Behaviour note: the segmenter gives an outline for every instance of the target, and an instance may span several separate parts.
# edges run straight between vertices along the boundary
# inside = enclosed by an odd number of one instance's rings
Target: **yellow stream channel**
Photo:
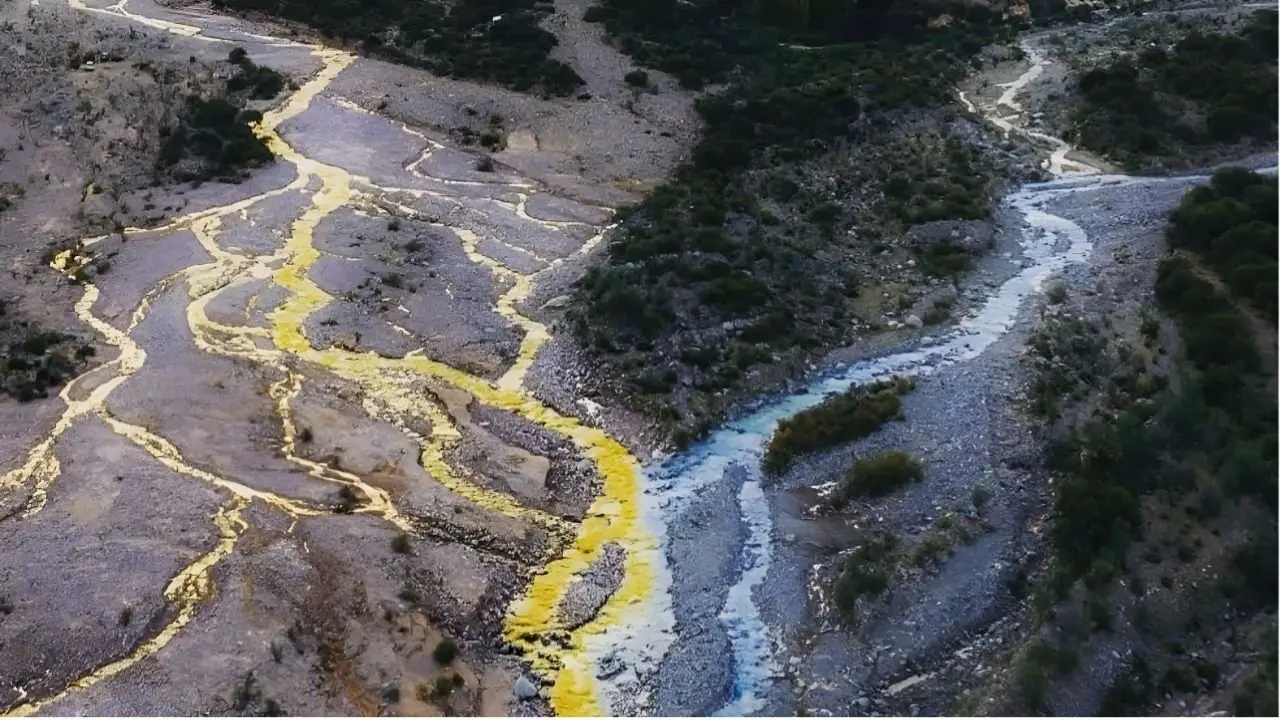
[[[231,204],[198,212],[146,232],[189,228],[214,260],[166,279],[143,300],[124,333],[92,314],[99,290],[88,282],[75,309],[80,318],[120,351],[118,358],[75,379],[60,394],[68,408],[48,436],[33,448],[24,464],[0,477],[0,490],[32,487],[22,517],[31,517],[44,507],[47,491],[60,472],[54,444],[81,417],[92,414],[175,472],[227,490],[233,499],[212,517],[221,534],[216,546],[181,571],[166,588],[165,597],[176,606],[177,616],[157,634],[124,656],[77,679],[60,693],[11,708],[7,714],[28,716],[55,701],[118,674],[166,646],[193,619],[200,603],[213,595],[212,567],[232,552],[239,536],[247,527],[240,514],[250,501],[260,500],[294,517],[322,514],[330,510],[255,489],[188,464],[174,445],[150,430],[115,418],[106,409],[107,396],[146,363],[146,352],[129,337],[156,294],[185,279],[191,299],[186,316],[197,345],[208,352],[243,358],[277,369],[285,377],[270,388],[284,429],[283,454],[317,478],[354,487],[364,496],[356,511],[377,515],[405,531],[413,531],[385,491],[366,484],[359,477],[297,456],[290,401],[300,392],[303,377],[291,364],[299,361],[324,368],[364,389],[369,414],[389,419],[422,444],[421,464],[433,477],[454,492],[494,512],[535,522],[550,531],[562,553],[533,575],[528,591],[510,607],[504,628],[505,640],[521,651],[536,673],[551,680],[550,702],[561,715],[595,715],[603,713],[584,646],[586,638],[618,622],[626,608],[646,598],[652,587],[655,569],[648,565],[658,543],[639,522],[639,465],[630,453],[608,434],[545,406],[523,389],[523,378],[549,334],[541,324],[519,314],[514,305],[531,291],[530,279],[477,252],[475,235],[456,229],[469,257],[514,284],[498,301],[495,311],[527,331],[516,361],[495,384],[414,352],[402,358],[312,346],[302,330],[308,317],[334,299],[307,277],[319,254],[312,241],[316,225],[327,215],[362,198],[352,182],[377,188],[368,180],[300,155],[277,134],[281,123],[301,113],[355,58],[342,51],[311,47],[323,68],[278,108],[266,114],[256,130],[278,158],[295,166],[299,175],[290,185]],[[414,386],[423,379],[455,386],[487,405],[509,411],[572,440],[598,468],[603,488],[580,525],[519,504],[510,496],[476,485],[447,465],[448,446],[459,437],[447,414]],[[315,180],[320,185],[303,214],[292,223],[285,246],[273,255],[255,258],[232,253],[217,245],[222,217],[243,210],[265,198],[308,187]],[[624,583],[592,621],[571,631],[563,631],[556,609],[564,592],[609,541],[627,549]],[[211,321],[204,310],[221,291],[266,276],[289,293],[287,300],[268,315],[269,327],[231,327]],[[199,28],[133,15],[120,4],[98,11],[71,0],[76,9],[116,14],[189,37],[199,37]],[[55,259],[54,268],[70,273],[88,258],[79,254],[94,238]],[[419,438],[405,427],[404,418],[422,417],[431,421],[431,437]],[[116,374],[85,395],[76,389],[113,365]],[[545,646],[538,638],[552,632],[557,640]],[[523,194],[518,209],[523,217]]]

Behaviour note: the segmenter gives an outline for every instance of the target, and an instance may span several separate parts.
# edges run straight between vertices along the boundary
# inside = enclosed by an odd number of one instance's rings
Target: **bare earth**
[[[0,8],[7,43],[0,89],[0,184],[13,205],[0,217],[1,295],[24,322],[73,334],[96,351],[89,369],[48,400],[0,403],[0,707],[16,714],[523,714],[597,709],[572,668],[597,612],[617,613],[624,582],[643,582],[646,535],[632,520],[638,462],[609,435],[579,420],[573,389],[558,382],[562,352],[543,354],[563,306],[546,301],[562,294],[616,208],[670,173],[698,129],[689,96],[672,91],[640,97],[620,82],[631,64],[581,21],[582,3],[566,3],[552,19],[568,60],[582,65],[592,99],[545,101],[312,46],[189,3],[31,0]],[[292,78],[299,88],[269,109],[259,130],[279,159],[240,184],[158,185],[150,181],[157,129],[183,94],[213,89],[229,75],[224,59],[234,46]],[[483,149],[459,145],[449,131],[496,118],[506,141],[490,170],[477,170]],[[456,660],[435,653],[445,637],[458,644]],[[50,269],[48,247],[73,247]],[[75,53],[93,53],[78,69],[62,61]],[[86,283],[69,280],[77,267],[91,270]]]

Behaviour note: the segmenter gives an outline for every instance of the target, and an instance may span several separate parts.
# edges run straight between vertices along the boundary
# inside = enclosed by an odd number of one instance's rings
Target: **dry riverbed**
[[[0,285],[13,317],[71,334],[88,347],[82,374],[46,400],[0,402],[0,542],[0,706],[17,713],[98,714],[520,714],[591,709],[592,700],[560,681],[559,664],[581,652],[583,628],[635,577],[645,538],[622,511],[636,501],[635,460],[608,435],[573,418],[587,413],[561,381],[563,353],[538,353],[555,332],[565,287],[619,205],[670,173],[697,128],[687,95],[632,97],[621,81],[630,64],[578,21],[559,28],[578,61],[593,63],[590,99],[540,100],[302,44],[307,35],[211,14],[196,3],[12,2],[2,10],[18,70],[3,86],[0,167],[7,202],[0,238],[11,264]],[[223,81],[221,65],[234,46],[290,77],[296,89],[267,112],[261,129],[278,160],[238,184],[152,184],[148,173],[165,102]],[[498,133],[501,146],[484,148],[467,141],[470,128]],[[151,77],[169,67],[182,68],[182,79],[167,86]],[[93,63],[63,66],[68,53],[90,52]],[[109,98],[116,111],[94,119],[91,105]],[[51,269],[47,247],[71,247]]]

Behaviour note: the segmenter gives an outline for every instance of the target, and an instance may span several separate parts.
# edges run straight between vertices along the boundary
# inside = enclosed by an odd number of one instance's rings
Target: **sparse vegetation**
[[[243,107],[247,100],[260,100],[274,98],[284,86],[284,78],[274,70],[256,65],[238,48],[229,55],[229,62],[238,66],[237,74],[228,80],[225,95],[208,98],[189,94],[175,124],[159,129],[162,141],[156,169],[170,171],[179,181],[201,181],[213,179],[233,180],[241,176],[246,169],[260,166],[271,161],[273,156],[266,143],[253,132],[251,125],[262,120],[261,112]]]
[[[437,677],[434,683],[433,696],[437,698],[446,698],[453,693],[455,685],[455,678],[459,676],[445,674]]]
[[[1055,645],[1043,640],[1039,640],[1032,643],[1025,651],[1015,668],[1015,679],[1023,700],[1031,708],[1039,712],[1045,711],[1046,694],[1050,680],[1073,672],[1079,665],[1079,654],[1071,647]]]
[[[275,98],[285,87],[285,77],[271,68],[257,66],[248,57],[243,48],[234,48],[229,55],[229,61],[239,67],[238,72],[227,81],[227,91],[230,96],[243,94],[254,100],[269,100]]]
[[[1277,690],[1277,661],[1278,657],[1275,625],[1273,619],[1268,640],[1264,642],[1265,656],[1255,672],[1241,683],[1234,694],[1233,709],[1237,716],[1258,717],[1280,717],[1280,694]]]
[[[348,485],[342,485],[337,492],[337,501],[335,504],[335,512],[342,514],[348,514],[353,513],[359,504],[359,497],[353,488]]]
[[[780,422],[769,442],[763,463],[765,471],[774,475],[783,472],[801,455],[836,446],[869,435],[886,422],[899,416],[901,412],[901,394],[911,391],[913,384],[908,380],[899,378],[853,388]]]
[[[625,75],[624,80],[628,85],[639,88],[645,88],[649,86],[649,77],[647,72],[638,69],[629,72]]]
[[[364,52],[391,61],[423,68],[442,76],[485,81],[519,91],[562,96],[572,95],[583,81],[567,64],[548,57],[557,42],[555,36],[538,26],[550,8],[533,0],[481,0],[460,4],[431,0],[406,3],[395,0],[367,0],[354,4],[332,0],[316,0],[304,3],[279,3],[272,0],[215,0],[215,7],[268,13],[311,25],[325,36],[359,43]]]
[[[853,619],[858,600],[864,596],[877,596],[888,588],[890,574],[897,560],[898,539],[890,534],[876,534],[855,549],[847,559],[836,581],[834,596],[836,608],[848,619]]]
[[[273,156],[265,143],[252,132],[249,124],[252,116],[244,114],[231,102],[223,98],[204,99],[189,95],[177,126],[160,129],[164,139],[158,162],[159,168],[173,168],[180,180],[234,179],[246,168],[259,166],[271,161]]]
[[[588,11],[639,64],[673,73],[687,88],[728,81],[727,90],[705,96],[698,105],[706,130],[689,163],[639,204],[621,212],[604,264],[589,269],[578,285],[569,317],[575,332],[601,366],[600,376],[628,378],[615,392],[656,418],[679,445],[705,432],[735,400],[732,391],[763,375],[774,378],[798,372],[811,355],[857,338],[861,273],[875,248],[903,235],[908,226],[940,218],[985,218],[993,185],[991,162],[948,125],[954,81],[965,72],[965,61],[990,35],[980,22],[958,20],[948,29],[928,30],[924,10],[902,4],[828,4],[803,14],[832,20],[833,25],[793,25],[762,5],[725,6],[705,0],[648,5],[631,0],[608,0]],[[920,272],[950,276],[968,266],[970,254],[944,243],[920,249]],[[832,44],[815,53],[787,48],[799,38]]]
[[[1144,655],[1136,656],[1104,696],[1102,714],[1145,714],[1153,703],[1219,688],[1226,661],[1239,669],[1241,645],[1271,649],[1275,642],[1237,638],[1235,628],[1255,626],[1274,610],[1277,596],[1276,533],[1277,420],[1273,369],[1261,359],[1260,344],[1275,321],[1248,317],[1250,312],[1274,318],[1275,303],[1250,282],[1233,282],[1224,276],[1244,265],[1268,266],[1275,273],[1274,220],[1275,182],[1235,169],[1218,172],[1209,186],[1190,192],[1171,217],[1169,237],[1174,250],[1158,267],[1154,297],[1181,337],[1180,351],[1168,357],[1170,383],[1121,382],[1123,372],[1150,362],[1142,349],[1172,339],[1151,311],[1141,313],[1133,346],[1066,312],[1044,325],[1032,343],[1046,396],[1057,392],[1065,412],[1052,415],[1061,433],[1051,441],[1047,456],[1058,472],[1052,542],[1055,553],[1051,569],[1032,601],[1042,618],[1078,617],[1079,636],[1117,631],[1122,613],[1143,637]],[[1015,673],[1029,708],[1042,711],[1049,680],[1057,675],[1042,649]],[[1244,682],[1237,689],[1238,712],[1264,697],[1274,708],[1274,672],[1264,658],[1253,677],[1266,689],[1255,694]],[[1268,241],[1242,235],[1232,244],[1234,228],[1272,222]],[[1118,576],[1136,603],[1116,602]],[[1221,651],[1221,637],[1231,629],[1230,656]],[[1213,582],[1188,581],[1202,572],[1219,578]],[[1157,597],[1145,589],[1158,583]],[[1139,376],[1154,376],[1147,367]]]
[[[838,504],[842,504],[853,498],[871,498],[883,496],[907,484],[920,481],[923,477],[923,467],[919,461],[903,450],[890,450],[855,460],[853,465],[837,494]]]
[[[6,302],[0,301],[0,341],[6,344],[7,352],[0,365],[0,392],[22,402],[48,397],[50,390],[58,387],[83,370],[88,361],[94,354],[93,348],[85,344],[75,348],[76,337],[66,334],[42,329],[29,321],[10,316]]]
[[[1194,31],[1170,47],[1149,47],[1134,57],[1123,57],[1080,76],[1078,85],[1081,101],[1075,117],[1074,132],[1081,146],[1103,153],[1129,168],[1142,168],[1154,158],[1167,157],[1179,165],[1178,155],[1214,144],[1232,144],[1246,138],[1275,141],[1277,104],[1275,73],[1277,57],[1277,12],[1262,10],[1236,35]]]
[[[985,506],[992,496],[992,491],[985,486],[978,485],[973,487],[971,494],[971,502],[976,510],[982,510]]]
[[[438,664],[443,665],[448,665],[452,663],[456,657],[459,649],[457,643],[453,640],[449,638],[443,638],[437,645],[433,651],[433,657]]]

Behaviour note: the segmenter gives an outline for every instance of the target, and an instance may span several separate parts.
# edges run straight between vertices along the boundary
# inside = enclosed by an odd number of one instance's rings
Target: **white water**
[[[1122,176],[1093,174],[1086,177],[1067,177],[1066,165],[1078,167],[1077,173],[1096,173],[1097,169],[1064,160],[1070,146],[1062,140],[1034,133],[1034,137],[1054,147],[1046,166],[1059,180],[1026,186],[1007,200],[1027,221],[1019,240],[1028,266],[1004,282],[977,311],[962,319],[956,328],[936,343],[851,364],[815,380],[805,390],[773,401],[711,435],[688,451],[647,470],[653,502],[646,503],[646,520],[667,543],[662,529],[677,521],[681,512],[705,487],[727,481],[726,472],[732,468],[746,476],[738,496],[740,514],[748,535],[740,559],[740,576],[729,589],[719,617],[732,643],[734,674],[731,697],[717,715],[743,715],[761,711],[770,682],[780,669],[775,659],[775,643],[755,604],[754,593],[766,579],[772,559],[772,521],[770,507],[761,484],[761,454],[778,422],[823,401],[828,395],[893,375],[914,376],[931,374],[941,368],[976,357],[1010,330],[1026,297],[1041,288],[1045,279],[1070,264],[1087,260],[1093,248],[1081,227],[1043,209],[1054,198],[1104,185],[1128,184],[1139,180]],[[994,106],[982,114],[1006,134],[1017,129],[1011,122],[1021,114],[1015,95],[1038,76],[1049,61],[1027,47],[1031,68],[1008,85]],[[650,636],[646,645],[652,649],[671,646],[670,599],[654,601],[664,619],[660,636]],[[649,652],[647,665],[633,670],[643,676],[661,660],[661,653]],[[1000,115],[1001,105],[1015,111],[1010,117]],[[960,99],[975,112],[973,104],[961,93]]]
[[[749,534],[741,561],[742,575],[730,589],[720,617],[732,641],[735,672],[732,700],[718,714],[737,715],[758,712],[763,706],[763,694],[778,668],[774,658],[774,644],[755,604],[752,593],[763,583],[771,561],[772,526],[770,508],[761,486],[761,451],[779,421],[817,404],[832,393],[894,375],[913,376],[930,374],[941,368],[976,357],[1010,330],[1025,297],[1039,290],[1047,277],[1069,264],[1086,260],[1093,248],[1087,236],[1075,223],[1042,210],[1051,199],[1101,185],[1126,182],[1123,176],[1096,176],[1085,179],[1064,179],[1025,187],[1009,200],[1023,214],[1029,226],[1023,231],[1022,246],[1030,265],[1003,283],[978,311],[963,319],[955,330],[939,342],[890,355],[854,363],[814,382],[806,390],[780,399],[723,428],[683,454],[650,471],[651,485],[663,500],[659,503],[666,521],[675,521],[689,499],[711,484],[725,481],[725,472],[735,465],[747,476],[738,498],[742,518]]]

